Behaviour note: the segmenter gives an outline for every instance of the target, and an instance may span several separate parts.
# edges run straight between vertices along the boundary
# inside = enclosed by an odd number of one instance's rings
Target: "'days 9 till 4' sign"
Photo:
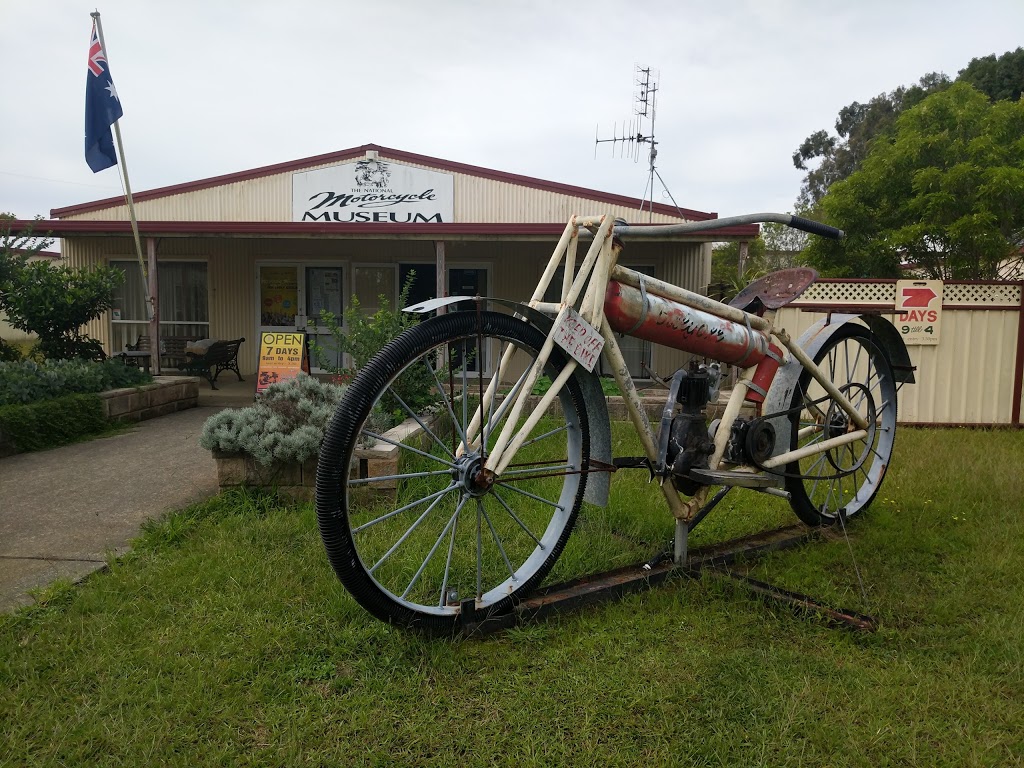
[[[906,344],[930,345],[939,344],[943,288],[943,282],[939,280],[899,280],[896,284],[896,326]]]

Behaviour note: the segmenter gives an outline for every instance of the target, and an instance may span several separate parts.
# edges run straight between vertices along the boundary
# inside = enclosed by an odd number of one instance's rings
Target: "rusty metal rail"
[[[511,612],[495,616],[475,616],[472,612],[472,602],[467,600],[463,607],[463,636],[475,636],[489,634],[528,622],[542,620],[554,614],[571,612],[587,606],[620,599],[630,594],[654,588],[676,575],[698,578],[705,572],[723,573],[748,588],[760,597],[806,613],[820,616],[833,625],[871,632],[878,627],[872,617],[845,609],[828,606],[809,596],[783,589],[729,570],[729,566],[738,561],[749,561],[767,553],[792,548],[817,538],[819,530],[798,524],[735,539],[711,546],[690,550],[687,566],[679,567],[674,564],[670,552],[649,562],[636,564],[542,588],[521,603]]]

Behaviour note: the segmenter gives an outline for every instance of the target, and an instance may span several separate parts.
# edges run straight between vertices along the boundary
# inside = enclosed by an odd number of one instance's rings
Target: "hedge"
[[[17,450],[22,452],[42,450],[73,442],[84,437],[109,431],[113,428],[104,415],[102,398],[96,394],[75,394],[49,400],[23,405],[10,405],[0,406],[0,432]]]

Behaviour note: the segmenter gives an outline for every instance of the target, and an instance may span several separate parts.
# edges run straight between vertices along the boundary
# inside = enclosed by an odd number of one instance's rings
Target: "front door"
[[[321,373],[338,366],[340,357],[332,337],[319,320],[322,312],[333,312],[340,326],[342,319],[342,266],[328,264],[260,264],[258,270],[259,332],[289,332],[304,331],[315,335],[326,357],[325,368],[315,354],[311,355],[310,365],[313,372]]]

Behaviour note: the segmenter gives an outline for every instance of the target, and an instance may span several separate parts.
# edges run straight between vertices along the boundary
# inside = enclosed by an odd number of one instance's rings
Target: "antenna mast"
[[[636,90],[634,97],[634,118],[622,124],[622,136],[618,132],[618,127],[613,127],[613,138],[599,139],[595,133],[595,158],[598,144],[607,143],[612,144],[612,156],[618,146],[620,157],[627,156],[637,162],[639,158],[640,145],[650,144],[648,156],[649,164],[648,180],[641,201],[640,212],[647,205],[649,222],[653,220],[654,181],[656,177],[682,219],[682,213],[656,168],[657,146],[655,135],[655,124],[659,75],[649,67],[645,68],[636,65],[634,75]],[[643,131],[644,121],[649,121],[648,134]]]

